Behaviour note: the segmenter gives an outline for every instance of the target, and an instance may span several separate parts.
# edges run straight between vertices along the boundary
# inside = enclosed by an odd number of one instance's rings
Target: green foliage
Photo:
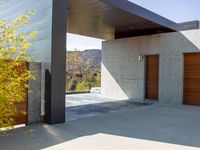
[[[25,66],[25,61],[31,61],[32,57],[28,55],[28,50],[32,47],[31,42],[36,36],[36,32],[19,32],[19,30],[26,26],[28,22],[29,16],[35,12],[30,10],[28,13],[22,14],[15,19],[8,22],[4,20],[0,20],[0,127],[12,127],[16,121],[12,118],[16,115],[17,111],[15,107],[15,104],[24,100],[24,98],[26,95],[25,91],[28,87],[27,81],[34,78],[33,72],[27,70]]]
[[[67,83],[66,87],[67,91],[72,91],[77,90],[75,91],[90,90],[91,88],[92,87],[99,87],[101,82],[101,74],[100,67],[92,66],[90,65],[91,61],[91,60],[82,56],[80,51],[76,51],[68,53],[67,54],[67,67],[66,71],[67,75]]]
[[[91,84],[86,81],[85,80],[78,82],[78,84],[76,86],[76,91],[89,90],[90,90],[90,85],[88,84]]]

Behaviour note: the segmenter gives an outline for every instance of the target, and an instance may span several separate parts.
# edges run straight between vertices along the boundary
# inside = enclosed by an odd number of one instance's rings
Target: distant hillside
[[[92,50],[78,51],[69,51],[67,52],[66,67],[66,77],[67,81],[66,90],[69,91],[74,91],[74,90],[78,91],[85,90],[89,90],[93,87],[100,87],[101,85],[101,50],[93,49]]]
[[[91,60],[92,64],[90,65],[95,66],[100,66],[101,64],[101,50],[95,49],[91,49],[93,50],[86,50],[81,52],[83,57],[84,57]]]
[[[100,66],[101,64],[101,50],[97,49],[90,49],[92,50],[87,50],[81,51],[81,55],[85,58],[89,60],[90,60],[91,64],[90,62],[90,66]],[[72,53],[74,53],[74,51],[68,51],[67,54]]]

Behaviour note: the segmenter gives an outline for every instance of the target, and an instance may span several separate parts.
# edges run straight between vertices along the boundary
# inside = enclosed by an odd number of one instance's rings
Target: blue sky
[[[200,20],[200,0],[128,0],[135,3],[158,14],[171,20],[178,23],[181,22],[183,22],[195,20]],[[70,34],[68,34],[67,38],[67,50],[73,50],[76,48],[80,50],[91,49],[101,49],[101,41],[103,40],[81,36]]]
[[[180,23],[178,22],[182,22],[194,20],[200,20],[200,0],[128,0],[135,3],[156,13],[171,20]]]
[[[83,51],[81,50],[92,49],[101,49],[101,44],[102,40],[100,39],[98,39],[82,36],[68,33],[67,36],[67,49],[68,51],[72,51],[76,49],[80,50]]]

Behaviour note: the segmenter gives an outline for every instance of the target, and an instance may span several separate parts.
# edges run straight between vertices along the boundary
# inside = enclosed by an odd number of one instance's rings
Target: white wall
[[[103,42],[102,59],[102,92],[101,90],[103,96],[118,99],[130,99],[136,101],[143,101],[145,96],[145,60],[140,62],[138,60],[138,54],[146,55],[159,54],[160,58],[159,75],[159,99],[161,102],[174,103],[182,104],[183,86],[183,53],[188,52],[200,52],[200,30],[189,30],[191,31],[178,32],[161,34],[129,38],[113,40]]]

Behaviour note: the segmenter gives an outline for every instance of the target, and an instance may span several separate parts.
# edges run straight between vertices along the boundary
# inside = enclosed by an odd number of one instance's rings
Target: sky
[[[194,20],[200,20],[200,0],[128,0],[135,3],[158,14],[171,20],[178,23],[183,22]]]
[[[67,33],[67,49],[68,51],[72,51],[76,49],[82,51],[88,49],[100,49],[102,48],[101,44],[103,40],[89,37],[82,36],[69,33]]]
[[[156,13],[177,23],[195,20],[200,20],[200,0],[128,0],[130,1]],[[81,50],[90,49],[101,49],[101,44],[102,40],[100,39],[91,38],[72,34],[67,34],[67,50],[72,50],[77,49],[83,51]]]

